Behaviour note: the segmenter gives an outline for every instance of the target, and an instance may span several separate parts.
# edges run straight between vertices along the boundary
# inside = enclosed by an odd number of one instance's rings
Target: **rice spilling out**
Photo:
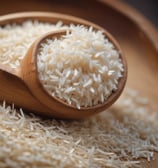
[[[55,38],[51,39],[47,39],[45,42],[41,43],[37,57],[37,61],[39,77],[45,89],[49,92],[51,96],[59,98],[67,103],[76,107],[80,109],[80,107],[90,107],[105,102],[112,93],[117,90],[118,82],[119,78],[122,77],[123,66],[121,60],[119,56],[119,52],[115,49],[114,45],[106,38],[102,31],[95,31],[92,27],[88,28],[84,26],[77,26],[71,25],[69,27],[70,31],[67,31],[67,34],[62,36],[58,39]]]
[[[113,107],[107,111],[94,117],[88,119],[77,121],[68,121],[48,119],[43,119],[37,116],[25,114],[21,109],[19,110],[14,109],[14,107],[6,106],[5,103],[0,107],[0,167],[22,168],[22,167],[35,168],[45,167],[50,168],[54,167],[63,168],[67,168],[71,167],[78,168],[90,168],[94,167],[101,168],[105,167],[114,168],[130,168],[141,167],[141,162],[139,159],[143,158],[149,161],[154,159],[154,151],[158,151],[158,117],[156,113],[152,113],[148,108],[148,104],[147,99],[140,97],[138,93],[137,96],[133,96],[129,90],[127,90],[127,95],[123,95]],[[135,94],[135,90],[131,92]]]

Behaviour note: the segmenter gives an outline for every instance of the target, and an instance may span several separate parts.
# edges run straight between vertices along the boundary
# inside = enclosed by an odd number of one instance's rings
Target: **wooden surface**
[[[52,0],[40,0],[37,2],[36,0],[20,1],[15,0],[9,1],[10,0],[0,1],[1,5],[0,14],[4,14],[13,12],[22,11],[38,10],[53,12],[58,12],[75,15],[94,22],[102,26],[112,33],[120,43],[126,55],[128,63],[129,69],[128,79],[127,83],[127,87],[131,87],[139,90],[141,95],[149,98],[151,103],[151,109],[158,112],[158,106],[157,102],[158,98],[158,88],[157,90],[158,82],[158,38],[157,31],[144,17],[128,6],[122,3],[118,0],[102,0],[98,1],[90,0],[82,0],[78,1],[70,0]],[[156,159],[150,163],[146,162],[142,162],[145,168],[157,168],[158,162],[158,156],[156,153]]]

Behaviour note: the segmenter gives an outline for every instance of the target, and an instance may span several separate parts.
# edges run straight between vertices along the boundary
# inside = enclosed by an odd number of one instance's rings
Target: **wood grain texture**
[[[0,14],[5,14],[13,12],[24,11],[42,11],[57,12],[69,14],[81,17],[87,19],[96,23],[105,28],[114,35],[121,45],[124,51],[127,58],[129,70],[128,73],[127,87],[131,87],[139,90],[142,96],[146,96],[150,99],[151,105],[151,110],[158,111],[158,106],[157,102],[158,98],[158,88],[157,90],[158,82],[158,37],[157,30],[153,27],[149,21],[145,19],[142,15],[127,5],[118,0],[102,0],[98,1],[92,0],[82,0],[78,1],[72,0],[36,0],[30,0],[26,1],[14,0],[10,1],[6,0],[0,2],[1,7]],[[151,162],[142,162],[142,165],[146,168],[157,168],[158,162],[158,155],[156,154],[155,160]]]

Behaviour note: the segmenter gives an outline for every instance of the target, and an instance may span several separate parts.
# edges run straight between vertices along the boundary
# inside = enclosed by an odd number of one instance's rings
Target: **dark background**
[[[158,0],[121,0],[131,5],[132,6],[144,15],[158,28]]]
[[[67,1],[70,2],[68,3],[73,2],[74,5],[74,2],[80,5],[80,3],[86,2],[86,0],[81,0],[83,1],[77,0],[25,0],[26,1],[21,0],[0,0],[0,10],[1,14],[11,13],[12,12],[16,12],[14,8],[15,8],[15,5],[17,9],[23,9],[23,11],[27,9],[28,11],[29,7],[32,8],[37,9],[38,7],[38,2],[44,5],[45,7],[44,3],[49,2],[49,5],[52,2],[58,2],[58,4],[63,3],[68,4],[66,3]],[[132,6],[136,9],[141,13],[147,17],[149,21],[150,20],[158,29],[158,0],[119,0],[125,2],[131,6]],[[31,4],[31,1],[35,2],[33,4],[37,3],[37,7],[35,6],[32,7]],[[16,5],[18,1],[19,1],[20,6],[19,7],[17,6]],[[25,4],[23,7],[22,4],[22,3]],[[29,3],[30,5],[30,6],[28,5]],[[24,6],[26,5],[26,7]]]

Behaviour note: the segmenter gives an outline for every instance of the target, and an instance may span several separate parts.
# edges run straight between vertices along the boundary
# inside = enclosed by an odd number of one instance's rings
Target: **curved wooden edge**
[[[135,25],[139,27],[140,30],[145,33],[157,52],[158,52],[158,31],[154,25],[140,13],[132,7],[123,2],[119,0],[96,0],[98,1],[109,6],[110,7],[114,9],[120,13],[124,15],[124,17],[125,17],[131,20]]]

